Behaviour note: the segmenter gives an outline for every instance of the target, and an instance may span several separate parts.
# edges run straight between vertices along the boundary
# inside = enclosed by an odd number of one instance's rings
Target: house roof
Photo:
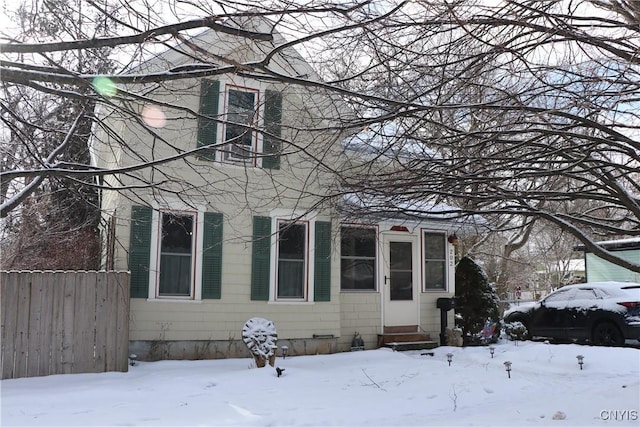
[[[375,123],[368,126],[361,131],[342,140],[342,148],[344,152],[352,152],[362,154],[368,154],[383,155],[387,157],[432,159],[438,159],[437,153],[418,139],[411,136],[404,128],[404,126],[396,121],[389,121],[382,123]]]
[[[276,24],[265,17],[251,16],[245,17],[227,18],[218,22],[231,30],[235,28],[256,33],[268,34],[272,36],[272,41],[253,40],[249,43],[241,35],[235,36],[230,31],[220,32],[212,28],[198,28],[180,32],[184,37],[179,41],[173,40],[149,47],[142,61],[132,63],[127,69],[127,73],[150,72],[171,74],[181,71],[206,71],[238,66],[242,70],[243,58],[237,56],[252,51],[260,60],[277,46],[284,45],[287,41],[275,28]],[[285,72],[311,80],[320,80],[317,73],[294,47],[286,47],[271,59],[269,66],[277,72]],[[259,78],[262,73],[252,69],[252,77]]]
[[[460,209],[446,204],[430,204],[426,202],[401,198],[364,195],[356,192],[348,192],[343,194],[339,208],[343,221],[356,218],[374,221],[392,220],[413,223],[430,223],[439,228],[475,230],[488,227],[485,219],[478,215],[464,215]]]
[[[346,190],[341,201],[341,211],[345,217],[354,216],[365,217],[372,220],[401,220],[411,222],[423,222],[439,223],[439,228],[446,224],[456,228],[485,228],[487,223],[480,215],[465,215],[460,208],[442,203],[432,203],[400,194],[364,194],[360,192]],[[441,161],[439,154],[418,138],[413,137],[399,121],[387,121],[372,124],[363,130],[342,140],[342,150],[347,156],[354,155],[357,162],[361,155],[370,155],[374,158],[381,157],[400,160],[421,159]]]
[[[611,251],[615,251],[636,249],[640,249],[640,238],[630,238],[626,239],[621,239],[596,242],[597,245],[607,250]],[[574,247],[574,251],[580,251],[589,252],[584,245],[578,245]]]

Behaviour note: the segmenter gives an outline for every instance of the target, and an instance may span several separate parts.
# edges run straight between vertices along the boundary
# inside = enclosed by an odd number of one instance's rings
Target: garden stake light
[[[491,356],[491,358],[494,358],[495,348],[496,347],[490,346],[489,349]]]
[[[288,346],[283,346],[281,347],[283,358],[283,360],[287,358],[286,357],[288,350]]]
[[[447,353],[446,355],[449,366],[450,366],[452,361],[453,355],[452,353]]]
[[[510,378],[510,375],[512,362],[508,361],[506,361],[505,363],[504,361],[505,368],[508,374],[508,378]]]
[[[578,355],[577,357],[579,366],[581,371],[583,369],[584,357],[583,355]]]
[[[137,355],[135,354],[130,354],[129,356],[129,360],[130,366],[135,366],[137,358]]]

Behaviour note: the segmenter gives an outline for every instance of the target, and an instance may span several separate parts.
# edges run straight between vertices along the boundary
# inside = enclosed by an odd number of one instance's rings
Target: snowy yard
[[[202,426],[333,425],[404,426],[408,425],[461,426],[521,426],[528,425],[573,426],[602,425],[612,426],[637,425],[640,407],[640,350],[633,348],[602,348],[570,344],[554,345],[538,342],[502,343],[495,346],[495,357],[491,358],[488,347],[453,348],[441,347],[433,350],[435,356],[421,355],[422,351],[396,352],[385,349],[327,355],[278,358],[276,365],[286,369],[280,378],[272,367],[255,369],[251,358],[205,361],[167,361],[147,363],[139,362],[126,373],[78,374],[2,381],[1,426],[25,425],[36,426]],[[504,361],[512,361],[511,379],[506,373]],[[584,369],[580,370],[577,359],[579,354],[584,356]],[[451,366],[446,362],[448,352],[454,354]]]

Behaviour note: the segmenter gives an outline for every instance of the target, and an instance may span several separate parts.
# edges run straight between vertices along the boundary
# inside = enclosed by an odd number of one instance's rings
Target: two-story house
[[[345,155],[357,162],[358,150],[343,150],[339,120],[344,111],[331,97],[311,87],[282,81],[277,75],[318,79],[312,68],[292,49],[272,51],[283,39],[275,33],[275,41],[249,41],[243,37],[208,30],[138,66],[136,72],[167,73],[215,68],[221,73],[120,88],[123,96],[101,110],[103,126],[97,133],[91,150],[97,166],[125,168],[118,175],[105,178],[101,203],[105,218],[105,268],[131,271],[130,348],[141,359],[234,357],[248,354],[241,339],[242,326],[251,317],[263,317],[275,322],[280,344],[289,346],[289,354],[315,354],[349,350],[356,331],[363,337],[366,349],[377,347],[384,332],[410,332],[437,337],[440,331],[440,313],[435,300],[454,295],[454,247],[448,239],[458,226],[450,221],[381,215],[341,218],[335,197],[336,175]],[[247,72],[241,65],[248,62],[264,64],[264,72]],[[144,161],[175,158],[150,168],[136,168]],[[271,32],[263,22],[254,30]]]

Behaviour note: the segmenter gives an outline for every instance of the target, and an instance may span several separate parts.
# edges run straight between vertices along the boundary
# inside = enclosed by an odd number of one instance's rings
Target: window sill
[[[202,300],[187,299],[171,298],[147,298],[148,303],[149,302],[171,303],[195,303],[199,304],[202,303]]]
[[[279,305],[314,305],[316,301],[286,301],[278,300],[276,301],[268,301],[268,304]]]
[[[199,160],[206,164],[214,163],[218,166],[228,167],[233,168],[243,168],[260,169],[264,169],[261,164],[257,164],[255,158],[250,160],[242,161],[238,160],[218,159],[213,159],[199,158]],[[259,155],[262,156],[262,154]]]
[[[365,293],[379,293],[379,291],[377,290],[353,290],[349,289],[343,290],[341,288],[340,293],[352,293],[356,294]]]

